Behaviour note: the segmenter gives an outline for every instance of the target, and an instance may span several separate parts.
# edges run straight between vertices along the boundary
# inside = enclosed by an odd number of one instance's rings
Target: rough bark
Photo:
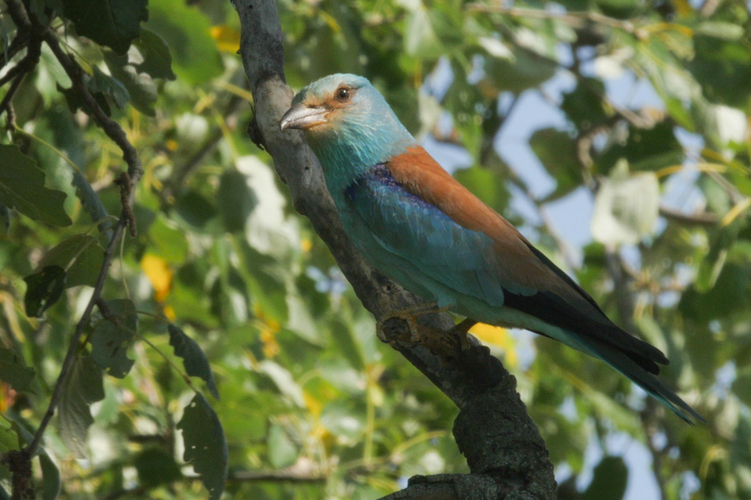
[[[463,350],[455,338],[443,335],[455,325],[448,314],[437,314],[424,318],[425,325],[434,329],[442,347],[415,345],[399,339],[408,338],[406,322],[394,319],[387,321],[387,341],[442,390],[461,409],[453,427],[456,442],[466,457],[472,474],[466,475],[444,475],[412,478],[407,489],[388,495],[387,499],[541,499],[555,499],[556,485],[546,447],[516,390],[516,380],[488,350],[475,341]],[[240,51],[254,98],[255,116],[248,130],[253,140],[265,147],[273,158],[276,171],[289,188],[297,211],[309,218],[314,229],[327,245],[364,306],[379,320],[387,320],[392,310],[423,302],[370,267],[349,241],[325,185],[320,165],[299,131],[279,131],[279,121],[289,105],[294,92],[285,84],[283,38],[276,3],[272,0],[233,0],[241,21],[242,34]]]

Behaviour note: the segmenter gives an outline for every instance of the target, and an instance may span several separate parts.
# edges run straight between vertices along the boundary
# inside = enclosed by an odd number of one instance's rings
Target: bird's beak
[[[281,130],[290,129],[305,129],[313,127],[320,124],[326,123],[326,116],[328,112],[324,107],[309,107],[301,104],[297,104],[289,109],[284,115],[281,120],[280,125]]]

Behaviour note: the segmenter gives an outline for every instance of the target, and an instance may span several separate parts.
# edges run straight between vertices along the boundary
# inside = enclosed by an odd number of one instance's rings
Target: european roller
[[[591,296],[528,241],[511,224],[454,179],[418,143],[398,119],[384,98],[365,77],[347,74],[333,74],[310,84],[297,94],[280,122],[281,129],[300,129],[322,165],[327,186],[350,240],[374,267],[410,291],[434,304],[436,310],[447,309],[468,318],[468,324],[478,323],[523,328],[551,338],[608,363],[686,421],[703,420],[701,416],[658,379],[659,365],[669,364],[662,351],[633,336],[611,322]]]

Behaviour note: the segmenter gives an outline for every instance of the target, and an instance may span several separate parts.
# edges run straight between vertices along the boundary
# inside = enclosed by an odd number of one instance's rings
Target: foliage
[[[665,351],[672,362],[662,377],[705,416],[709,424],[691,427],[665,412],[605,365],[554,342],[481,325],[475,331],[517,376],[520,390],[560,472],[562,498],[624,498],[636,476],[610,442],[617,435],[650,455],[662,498],[751,498],[751,249],[750,202],[751,26],[747,6],[740,0],[720,2],[561,1],[556,4],[402,0],[301,2],[280,0],[287,80],[295,90],[330,72],[353,72],[369,77],[419,139],[472,159],[455,176],[520,227],[549,256],[572,273],[614,319]],[[65,498],[207,498],[219,498],[225,477],[228,498],[377,498],[395,490],[411,475],[467,471],[450,433],[456,408],[404,359],[376,339],[373,321],[343,280],[329,252],[293,208],[266,152],[257,149],[244,133],[251,116],[246,79],[238,55],[239,25],[230,3],[223,0],[96,0],[96,9],[81,0],[7,0],[7,7],[24,6],[83,71],[80,82],[103,112],[119,123],[141,159],[144,175],[136,190],[133,212],[137,233],[116,248],[97,313],[85,322],[62,392],[56,425],[46,430],[41,465],[44,499]],[[73,333],[97,281],[123,198],[120,180],[126,162],[50,44],[32,37],[20,52],[13,44],[24,28],[3,8],[9,62],[0,103],[8,134],[0,147],[0,412],[0,451],[8,452],[29,443],[47,408]],[[522,138],[556,187],[537,195],[525,170],[494,147],[527,98],[543,96],[562,122]],[[593,241],[573,252],[550,222],[549,212],[577,195],[589,199]],[[631,106],[616,84],[632,80],[654,92],[652,104]],[[583,457],[594,447],[605,454],[596,464]],[[9,470],[0,469],[3,488],[9,489]]]

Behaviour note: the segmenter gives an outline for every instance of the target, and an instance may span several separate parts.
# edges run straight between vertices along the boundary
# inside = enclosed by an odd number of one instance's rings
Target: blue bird
[[[348,74],[333,74],[308,85],[295,98],[280,122],[281,129],[300,129],[321,163],[328,188],[349,238],[374,267],[409,290],[435,304],[435,309],[449,309],[471,320],[494,325],[528,329],[603,360],[689,423],[703,418],[657,378],[659,366],[669,364],[663,352],[629,334],[610,321],[592,297],[529,242],[509,222],[477,198],[445,171],[416,141],[398,119],[383,97],[366,78]]]

